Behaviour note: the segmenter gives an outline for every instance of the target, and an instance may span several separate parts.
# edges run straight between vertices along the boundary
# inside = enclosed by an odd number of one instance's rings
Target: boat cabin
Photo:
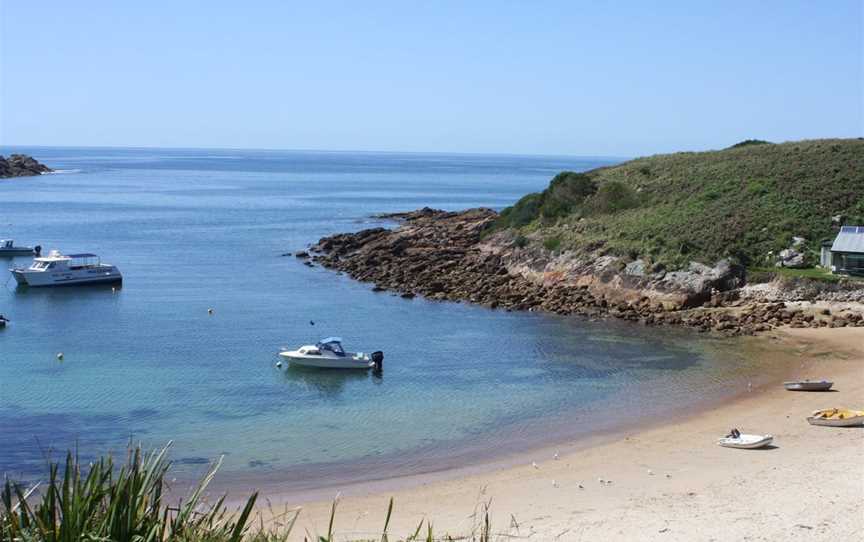
[[[342,339],[338,337],[329,337],[324,339],[323,339],[316,344],[316,346],[321,352],[329,351],[336,355],[341,357],[347,355],[341,345]]]
[[[101,260],[99,256],[89,253],[65,255],[53,249],[48,256],[35,258],[30,268],[32,270],[48,271],[49,270],[74,270],[81,269],[96,268],[101,265]]]

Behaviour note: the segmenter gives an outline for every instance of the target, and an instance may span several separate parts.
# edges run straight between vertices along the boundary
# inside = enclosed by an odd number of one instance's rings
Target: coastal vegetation
[[[286,542],[291,535],[300,512],[299,508],[289,509],[265,522],[260,515],[253,519],[258,493],[251,494],[237,513],[231,513],[223,496],[210,503],[205,497],[207,488],[215,476],[221,462],[215,461],[199,483],[192,488],[186,500],[175,503],[168,498],[170,462],[166,456],[170,445],[152,452],[145,452],[139,447],[130,448],[126,462],[118,466],[109,455],[83,466],[75,454],[68,452],[63,466],[50,462],[46,483],[26,487],[7,479],[0,493],[0,542],[63,542],[86,541],[137,542]],[[387,534],[395,503],[391,498],[380,535],[372,538],[353,539],[340,536],[339,540],[394,542],[398,540],[424,542],[454,539],[447,535],[437,536],[430,521],[421,521],[411,536],[400,538]],[[485,542],[493,539],[488,504],[480,509],[472,532],[458,540]],[[332,503],[327,533],[314,535],[307,532],[304,541],[331,542],[336,540],[337,499]]]
[[[775,144],[749,139],[722,151],[685,152],[640,158],[615,166],[596,169],[584,173],[562,172],[555,176],[544,191],[524,196],[514,206],[504,209],[492,227],[492,231],[511,228],[527,240],[546,244],[548,239],[557,239],[560,250],[608,254],[642,260],[671,269],[686,267],[692,260],[710,264],[724,258],[749,267],[771,265],[771,255],[790,246],[793,236],[805,238],[804,248],[811,261],[815,260],[821,242],[832,238],[839,219],[847,223],[864,223],[864,139],[832,139]]]

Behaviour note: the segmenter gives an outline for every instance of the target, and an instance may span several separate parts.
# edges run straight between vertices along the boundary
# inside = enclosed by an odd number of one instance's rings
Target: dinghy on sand
[[[744,434],[740,433],[737,429],[733,429],[729,435],[718,440],[718,445],[726,447],[744,449],[755,449],[765,447],[772,443],[773,439],[772,435],[766,435]]]
[[[785,389],[791,391],[829,391],[833,385],[833,382],[824,380],[819,381],[811,380],[800,380],[798,381],[790,381],[784,382]]]
[[[814,411],[806,420],[812,425],[817,425],[839,427],[847,427],[864,425],[864,411],[836,408]]]

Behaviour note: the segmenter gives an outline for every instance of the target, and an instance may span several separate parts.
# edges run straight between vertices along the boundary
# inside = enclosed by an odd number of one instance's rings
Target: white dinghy
[[[833,385],[833,382],[824,380],[800,380],[798,381],[790,381],[784,382],[785,389],[791,391],[829,391]]]
[[[282,350],[278,355],[288,360],[289,365],[325,369],[358,369],[365,370],[372,369],[381,370],[383,362],[383,352],[377,351],[369,355],[360,352],[356,353],[347,352],[341,347],[342,339],[338,337],[328,337],[320,341],[315,345],[306,345],[294,350]]]
[[[770,434],[766,435],[746,434],[740,433],[737,429],[733,429],[729,435],[718,440],[718,445],[726,447],[744,449],[755,449],[765,447],[772,443],[774,437]]]

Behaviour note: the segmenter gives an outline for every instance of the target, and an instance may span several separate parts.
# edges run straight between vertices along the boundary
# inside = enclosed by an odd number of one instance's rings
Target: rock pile
[[[0,155],[0,178],[18,177],[25,176],[33,176],[52,171],[51,169],[35,160],[35,159],[29,156],[21,154],[11,154],[8,159]]]
[[[613,297],[614,287],[603,286],[621,284],[625,274],[644,273],[637,265],[622,266],[617,276],[603,269],[600,287],[563,280],[530,279],[531,275],[514,271],[512,254],[497,250],[483,239],[483,232],[498,215],[490,209],[473,209],[461,212],[446,212],[425,208],[418,211],[385,216],[403,221],[396,229],[376,228],[322,238],[311,250],[313,260],[325,267],[345,272],[357,280],[374,283],[373,291],[394,291],[406,299],[419,295],[434,300],[465,301],[507,310],[541,310],[565,315],[576,314],[591,317],[613,317],[651,325],[670,325],[691,327],[701,331],[718,331],[729,335],[751,334],[782,325],[801,327],[864,325],[860,317],[816,317],[782,303],[764,303],[740,300],[735,289],[720,292],[714,287],[728,284],[731,289],[740,285],[737,273],[722,262],[714,268],[694,264],[688,271],[668,273],[661,277],[647,277],[639,284],[650,285],[645,293],[656,293],[657,284],[692,285],[702,302],[695,308],[681,303],[671,306],[647,295],[626,299]],[[703,290],[712,292],[703,298]]]

